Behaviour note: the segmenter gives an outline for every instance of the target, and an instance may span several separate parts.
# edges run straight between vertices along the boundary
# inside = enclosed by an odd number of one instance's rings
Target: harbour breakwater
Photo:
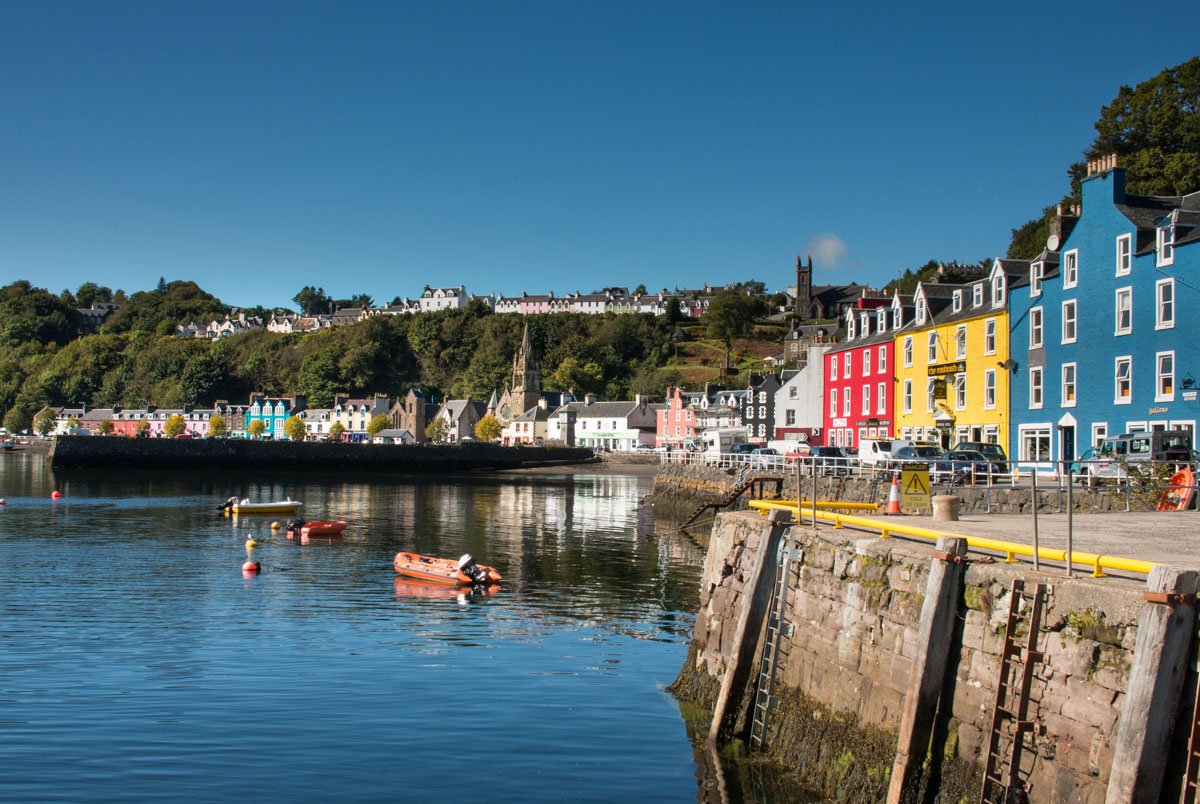
[[[471,442],[455,445],[381,445],[320,442],[260,441],[237,439],[142,439],[115,437],[59,436],[48,454],[53,468],[222,468],[286,470],[392,471],[404,473],[453,472],[477,470],[503,470],[589,463],[595,461],[593,451],[585,448],[557,447],[505,447],[489,443]]]
[[[796,525],[745,512],[719,514],[710,537],[695,628],[685,663],[672,689],[679,698],[713,711],[708,743],[713,751],[739,746],[761,760],[789,770],[799,785],[835,802],[980,800],[988,754],[995,756],[990,773],[1033,801],[1074,802],[1179,800],[1197,678],[1186,667],[1195,627],[1196,571],[1157,566],[1146,583],[1036,573],[1027,565],[967,561],[963,539],[942,538],[936,549],[895,539],[855,538],[843,530]]]

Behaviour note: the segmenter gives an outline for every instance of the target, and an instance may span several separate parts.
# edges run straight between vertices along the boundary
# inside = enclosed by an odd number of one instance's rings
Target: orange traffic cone
[[[901,515],[899,478],[894,475],[890,490],[887,507],[885,514],[890,515]]]

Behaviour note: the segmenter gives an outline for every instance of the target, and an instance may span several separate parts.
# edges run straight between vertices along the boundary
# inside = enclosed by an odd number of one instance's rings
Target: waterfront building
[[[1008,287],[1027,274],[1029,262],[1014,260],[995,260],[989,276],[963,284],[919,283],[913,297],[912,325],[894,336],[896,390],[894,402],[895,435],[903,438],[933,443],[947,449],[962,441],[997,443],[1007,448],[1010,421],[1009,388]]]
[[[220,415],[225,421],[225,437],[232,438],[246,438],[246,413],[249,405],[237,403],[232,404],[225,400],[215,400],[213,415]]]
[[[378,394],[365,398],[352,398],[347,394],[335,394],[331,411],[331,416],[334,423],[340,423],[345,430],[343,440],[351,442],[364,442],[369,440],[368,427],[372,419],[378,415],[388,415],[392,406],[387,394]]]
[[[683,387],[668,387],[666,397],[665,406],[657,411],[656,419],[655,446],[662,447],[680,448],[687,444],[694,443],[698,432],[695,400],[696,394],[689,394]]]
[[[548,424],[552,413],[547,399],[541,397],[536,405],[505,424],[501,432],[501,442],[504,446],[523,445],[541,445],[548,437]]]
[[[1016,362],[1013,387],[1013,429],[1010,435],[1010,453],[1021,460],[1042,463],[1073,460],[1107,436],[1150,430],[1180,429],[1195,432],[1197,402],[1195,344],[1200,338],[1200,321],[1185,313],[1200,303],[1196,280],[1200,267],[1200,191],[1182,196],[1138,196],[1126,193],[1126,172],[1110,157],[1090,161],[1082,185],[1082,207],[1059,211],[1045,252],[1032,262],[1027,279],[1012,291],[1010,327]]]
[[[780,387],[779,379],[772,372],[764,375],[750,374],[749,384],[740,401],[740,418],[746,429],[748,439],[761,442],[775,439],[775,413],[776,395]]]
[[[825,376],[824,354],[834,347],[832,342],[808,343],[803,353],[804,358],[796,369],[783,371],[781,376],[782,384],[775,394],[774,411],[775,439],[804,441],[819,443],[824,421],[823,397]]]
[[[583,401],[570,402],[556,409],[548,422],[547,439],[564,443],[573,443],[578,446],[620,451],[632,450],[640,445],[653,446],[656,440],[658,412],[645,396],[640,395],[633,401],[598,402],[592,395],[586,395]],[[574,427],[573,438],[566,428],[572,423]]]
[[[876,306],[875,299],[862,299],[843,313],[846,336],[842,343],[832,346],[824,355],[823,434],[817,443],[855,450],[863,438],[887,438],[895,435],[892,399],[894,391],[894,338],[896,333],[912,324],[912,299],[895,295],[888,306]]]
[[[434,419],[444,421],[441,441],[445,443],[456,443],[464,439],[475,439],[475,426],[486,413],[486,408],[483,402],[472,400],[468,398],[461,400],[446,400],[440,407]]]
[[[396,400],[391,409],[390,414],[392,428],[407,430],[412,434],[414,442],[423,444],[427,439],[425,433],[427,425],[437,415],[438,405],[432,400],[426,400],[420,389],[412,387],[404,397]]]
[[[262,421],[264,428],[262,439],[279,440],[286,439],[284,424],[289,416],[302,412],[306,407],[306,397],[302,394],[296,394],[291,397],[270,397],[260,393],[252,393],[249,398],[249,403],[244,414],[244,421],[247,432],[254,421]]]
[[[304,422],[306,440],[328,440],[330,429],[333,423],[333,412],[331,408],[308,408],[296,414]]]

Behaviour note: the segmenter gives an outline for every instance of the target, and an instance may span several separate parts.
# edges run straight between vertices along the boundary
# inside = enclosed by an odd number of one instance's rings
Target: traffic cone
[[[900,491],[899,478],[894,475],[889,494],[887,508],[884,513],[888,515],[902,515],[900,504]]]

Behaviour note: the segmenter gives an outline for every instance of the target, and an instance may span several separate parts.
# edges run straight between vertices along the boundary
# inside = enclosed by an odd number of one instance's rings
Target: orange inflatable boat
[[[470,554],[466,554],[456,561],[452,559],[434,558],[408,552],[398,552],[394,560],[394,568],[400,574],[423,580],[462,585],[488,585],[500,582],[503,577],[492,567],[478,564]]]
[[[286,532],[289,539],[297,536],[308,537],[322,536],[327,537],[340,535],[349,524],[345,521],[315,521],[305,523],[298,529],[293,525],[289,525]]]

